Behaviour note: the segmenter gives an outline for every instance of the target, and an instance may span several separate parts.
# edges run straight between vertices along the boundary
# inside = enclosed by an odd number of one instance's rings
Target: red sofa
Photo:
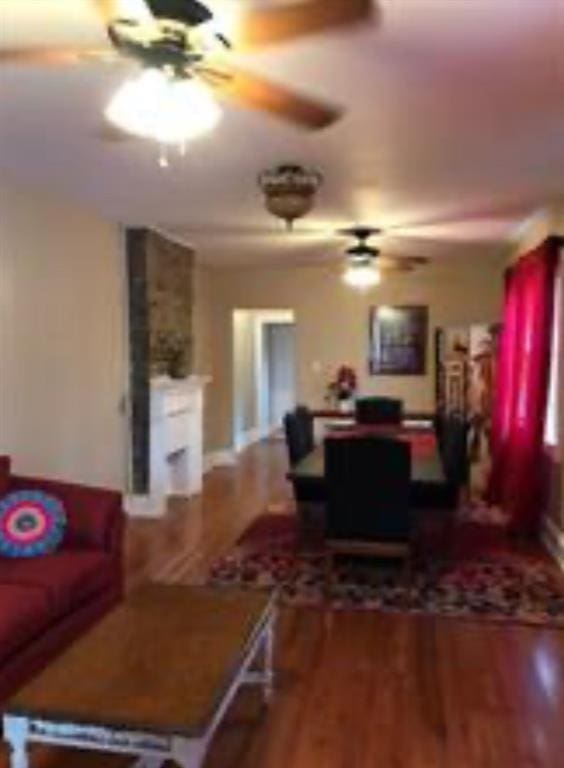
[[[121,494],[113,491],[35,478],[19,477],[11,474],[9,457],[0,457],[0,498],[11,491],[27,489],[40,489],[61,499],[67,512],[68,525],[62,546],[55,554],[27,559],[12,559],[0,557],[0,702],[4,700],[22,684],[32,677],[66,646],[121,600],[123,592],[122,554],[124,519]]]

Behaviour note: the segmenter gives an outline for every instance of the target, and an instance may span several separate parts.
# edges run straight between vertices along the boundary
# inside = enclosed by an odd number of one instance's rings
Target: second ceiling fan
[[[370,245],[369,240],[374,237],[383,234],[381,229],[375,227],[358,225],[337,230],[338,235],[352,238],[356,241],[345,251],[348,264],[354,267],[375,267],[385,271],[410,272],[429,263],[429,259],[421,256],[410,256],[404,255],[400,256],[382,255],[380,249]]]

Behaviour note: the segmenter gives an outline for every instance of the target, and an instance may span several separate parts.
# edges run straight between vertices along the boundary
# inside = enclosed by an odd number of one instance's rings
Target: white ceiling
[[[250,69],[348,108],[344,121],[322,133],[305,134],[261,114],[225,105],[223,120],[215,132],[196,142],[165,171],[157,165],[158,151],[154,144],[138,141],[107,143],[100,138],[101,112],[113,91],[129,72],[128,66],[83,65],[66,69],[4,65],[0,71],[0,168],[21,180],[42,184],[126,224],[156,226],[196,246],[201,260],[212,264],[301,262],[326,257],[333,227],[358,221],[396,229],[383,239],[385,251],[435,257],[469,257],[496,253],[528,213],[564,195],[564,0],[380,0],[381,19],[374,27],[311,38],[239,59]],[[0,0],[0,46],[105,41],[105,32],[89,0]],[[265,211],[255,183],[259,170],[283,161],[298,161],[318,167],[326,177],[316,209],[294,236],[287,235]]]

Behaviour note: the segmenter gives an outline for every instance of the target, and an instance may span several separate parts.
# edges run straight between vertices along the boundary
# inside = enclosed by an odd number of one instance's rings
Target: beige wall
[[[0,182],[0,453],[11,453],[18,471],[122,488],[124,484],[125,450],[124,424],[119,408],[124,386],[124,304],[120,236],[118,228],[70,204],[59,204],[43,193],[22,188]]]
[[[212,349],[213,341],[213,311],[212,278],[211,270],[198,265],[194,267],[193,278],[193,310],[192,321],[194,334],[193,345],[193,363],[194,371],[199,374],[211,374],[213,359]]]
[[[351,363],[360,373],[360,390],[365,393],[376,392],[394,394],[404,399],[409,410],[432,410],[434,405],[434,375],[433,332],[436,326],[498,321],[502,304],[502,277],[505,261],[503,255],[498,259],[484,259],[478,256],[474,262],[453,261],[434,264],[410,274],[386,275],[381,286],[367,294],[359,293],[344,285],[340,279],[340,266],[275,269],[247,268],[208,270],[211,277],[211,301],[214,307],[211,333],[214,340],[213,371],[214,385],[211,389],[210,418],[208,424],[208,448],[221,449],[231,445],[233,352],[231,317],[234,308],[269,309],[282,308],[294,310],[297,327],[297,379],[299,399],[313,406],[322,406],[326,382],[340,363]],[[429,306],[430,318],[427,375],[422,377],[370,377],[367,368],[369,306],[376,304],[424,304]]]
[[[255,337],[255,320],[253,312],[245,310],[234,310],[233,317],[233,393],[234,422],[235,432],[239,445],[243,445],[246,433],[256,428],[257,401],[255,367],[256,362]]]
[[[211,377],[211,381],[205,390],[204,423],[204,449],[209,452],[213,446],[212,435],[215,429],[215,414],[212,406],[217,398],[219,372],[214,370],[214,356],[215,340],[218,330],[214,321],[215,306],[213,288],[213,274],[211,270],[196,264],[193,277],[194,281],[193,286],[194,301],[193,308],[193,343],[193,369],[194,373]]]

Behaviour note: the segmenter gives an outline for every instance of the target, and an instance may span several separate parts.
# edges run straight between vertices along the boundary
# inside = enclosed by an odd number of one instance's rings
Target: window
[[[562,250],[555,285],[555,296],[552,341],[550,378],[544,441],[548,446],[557,446],[559,441],[559,397],[560,379],[563,367],[560,360],[561,355],[564,354],[563,328],[564,318],[563,304],[564,300],[564,254]]]

